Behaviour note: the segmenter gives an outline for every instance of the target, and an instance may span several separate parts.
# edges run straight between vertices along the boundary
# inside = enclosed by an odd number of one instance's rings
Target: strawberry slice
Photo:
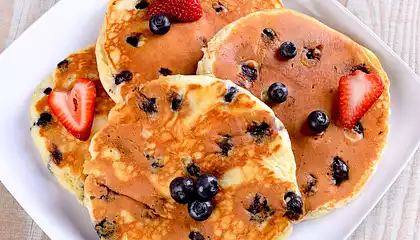
[[[379,76],[375,74],[367,74],[357,69],[356,71],[346,76],[341,77],[339,84],[339,109],[341,122],[344,128],[351,129],[364,115],[381,95],[384,89],[384,85],[383,82]]]
[[[48,98],[49,105],[53,113],[68,131],[70,133],[79,140],[84,141],[89,139],[93,122],[96,99],[96,87],[94,83],[87,79],[78,79],[73,87],[71,91],[52,91]]]
[[[153,0],[149,6],[148,9],[147,15],[149,18],[153,15],[166,15],[169,19],[176,20],[182,22],[191,22],[199,20],[202,17],[203,13],[199,0]]]

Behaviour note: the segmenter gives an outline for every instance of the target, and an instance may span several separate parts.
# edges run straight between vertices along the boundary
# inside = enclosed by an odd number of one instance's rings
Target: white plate
[[[34,24],[0,56],[0,72],[3,92],[0,96],[1,107],[0,128],[0,179],[16,199],[44,231],[54,240],[70,240],[97,239],[86,210],[80,206],[74,198],[62,188],[43,165],[30,137],[29,124],[29,106],[31,93],[39,82],[52,72],[55,65],[67,55],[95,41],[106,9],[107,0],[62,0],[39,20]],[[322,239],[343,239],[348,237],[380,199],[401,172],[419,145],[420,135],[420,108],[408,107],[420,102],[420,83],[413,71],[375,35],[365,26],[337,2],[333,0],[284,0],[286,6],[313,16],[328,25],[350,36],[355,40],[371,49],[380,59],[391,80],[391,104],[392,112],[390,121],[391,127],[388,143],[376,173],[359,198],[347,206],[319,219],[309,221],[296,225],[291,240]]]

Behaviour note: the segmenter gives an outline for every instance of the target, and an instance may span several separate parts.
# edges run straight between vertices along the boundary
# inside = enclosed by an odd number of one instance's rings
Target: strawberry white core
[[[96,89],[95,85],[92,81],[85,79],[78,79],[71,91],[52,91],[49,96],[48,102],[51,109],[54,114],[67,130],[74,136],[80,140],[84,141],[89,138],[93,121],[96,99]]]
[[[366,79],[364,75],[363,74],[359,74],[357,75],[352,77],[349,81],[349,85],[351,94],[350,97],[349,101],[350,105],[350,109],[354,110],[360,104],[361,104],[366,94],[369,93],[372,87],[372,83]]]

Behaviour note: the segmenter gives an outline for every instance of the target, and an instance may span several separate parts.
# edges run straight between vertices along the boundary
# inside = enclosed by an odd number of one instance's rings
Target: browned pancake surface
[[[174,76],[153,81],[131,93],[124,105],[117,105],[111,112],[108,125],[93,138],[91,147],[92,161],[85,164],[85,172],[95,177],[96,185],[105,186],[120,196],[124,196],[151,210],[153,219],[169,225],[152,234],[141,223],[136,230],[140,236],[156,235],[163,239],[187,239],[191,231],[197,231],[204,236],[208,236],[212,239],[270,239],[286,234],[290,226],[289,220],[286,216],[286,205],[284,197],[286,192],[296,192],[294,163],[286,131],[270,110],[254,97],[245,91],[228,82],[202,76]],[[177,204],[170,196],[169,184],[175,178],[181,176],[190,176],[186,169],[192,163],[199,167],[202,173],[209,173],[218,177],[221,189],[213,200],[215,208],[209,220],[198,222],[189,217],[186,205]],[[110,206],[117,211],[123,211],[125,206],[111,200],[109,205],[99,205],[105,199],[94,195],[95,189],[86,185],[85,190],[89,195],[93,195],[91,212],[96,223],[101,223],[105,216],[95,214],[109,211]],[[224,100],[231,86],[237,90],[230,101]],[[114,233],[120,237],[132,231],[124,227]],[[180,105],[174,109],[174,99],[180,100]],[[116,221],[117,227],[122,223],[108,216],[108,221]],[[132,210],[128,210],[124,214],[132,216]],[[146,221],[139,217],[138,222]]]
[[[214,41],[220,41],[206,51],[210,60],[203,73],[210,73],[221,79],[231,79],[236,83],[247,88],[257,97],[267,100],[264,96],[270,85],[275,82],[281,82],[288,86],[289,97],[283,104],[275,104],[267,102],[286,127],[290,135],[297,166],[297,177],[301,192],[305,194],[305,207],[308,212],[318,210],[320,207],[330,209],[336,206],[337,202],[348,200],[358,193],[371,175],[383,149],[388,132],[389,102],[389,81],[380,66],[373,65],[370,59],[373,55],[362,47],[345,36],[332,30],[313,19],[288,10],[274,10],[248,17],[229,27],[228,35],[217,34]],[[385,85],[385,92],[361,120],[364,131],[363,140],[353,141],[346,137],[339,121],[338,104],[338,81],[342,76],[350,74],[356,69],[380,75]],[[324,110],[331,120],[329,128],[320,136],[312,135],[307,128],[307,117],[313,110]],[[336,186],[332,177],[332,161],[337,155],[349,165],[349,179]],[[279,55],[280,44],[288,40],[296,44],[298,51],[297,56],[291,60],[281,59]],[[256,80],[251,80],[244,75],[241,66],[252,60],[258,73]],[[270,29],[274,32],[273,39],[263,33],[263,29]],[[309,52],[316,53],[316,57],[311,58]]]
[[[213,35],[225,25],[249,13],[263,9],[281,7],[281,3],[277,0],[226,0],[222,1],[204,0],[200,1],[203,11],[203,17],[198,21],[186,23],[173,23],[169,32],[164,35],[153,35],[149,29],[149,21],[144,17],[148,9],[135,9],[136,4],[141,1],[123,0],[114,0],[109,3],[109,9],[105,21],[105,38],[103,44],[104,54],[108,60],[108,65],[112,70],[113,78],[108,77],[101,81],[109,81],[113,84],[118,84],[114,78],[124,71],[129,71],[133,78],[125,83],[121,83],[120,95],[125,96],[132,87],[157,78],[161,75],[184,74],[184,75],[195,74],[197,62],[201,59],[202,55],[201,49]],[[138,37],[139,41],[138,47],[134,47],[125,40],[132,36]],[[113,88],[118,86],[109,86],[110,95],[118,94]]]
[[[97,91],[94,126],[91,136],[105,123],[110,109],[114,106],[114,102],[110,98],[104,90],[99,79],[96,65],[95,48],[92,46],[86,49],[70,55],[64,60],[58,64],[53,75],[52,83],[48,84],[45,89],[39,89],[43,95],[38,101],[34,103],[35,112],[40,117],[42,113],[51,115],[50,121],[40,125],[39,119],[35,119],[36,122],[31,131],[37,131],[37,137],[35,141],[41,141],[42,148],[46,148],[50,155],[48,163],[49,167],[59,179],[62,182],[67,182],[65,185],[69,186],[71,191],[82,191],[76,193],[80,199],[83,189],[75,189],[83,185],[83,181],[85,177],[83,173],[83,165],[86,159],[90,159],[90,155],[88,149],[90,143],[90,139],[87,141],[80,141],[70,134],[52,113],[48,103],[48,93],[52,90],[66,90],[70,91],[78,78],[85,78],[90,79],[95,82]],[[46,151],[41,148],[41,152]]]

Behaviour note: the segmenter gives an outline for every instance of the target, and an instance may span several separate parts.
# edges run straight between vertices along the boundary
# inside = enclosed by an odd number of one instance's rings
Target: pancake
[[[388,78],[374,54],[342,34],[331,29],[316,20],[302,14],[289,10],[274,10],[254,13],[227,26],[216,35],[203,50],[205,55],[198,65],[198,74],[207,74],[223,79],[230,79],[235,83],[243,86],[261,99],[266,99],[268,88],[275,82],[283,82],[288,88],[289,95],[284,103],[278,104],[267,102],[272,108],[277,116],[285,125],[289,132],[297,167],[297,180],[302,193],[308,218],[324,215],[333,209],[342,206],[358,195],[371,177],[379,160],[386,141],[389,128],[388,123],[390,102]],[[338,96],[338,80],[356,70],[378,74],[386,87],[382,95],[362,118],[356,129],[344,131],[339,121]],[[307,122],[308,116],[312,111],[322,109],[330,119],[330,125],[323,135],[310,134]],[[342,182],[335,181],[332,176],[333,163],[339,158],[348,166],[348,179]],[[280,59],[279,48],[285,41],[292,41],[297,47],[297,56],[290,60]],[[242,71],[244,65],[254,69],[255,77],[246,77]]]
[[[78,78],[87,78],[95,82],[97,89],[96,108],[94,122],[92,129],[91,136],[99,130],[106,122],[109,111],[114,104],[102,87],[99,79],[96,64],[95,49],[94,45],[70,55],[64,60],[58,64],[52,75],[40,83],[34,92],[32,96],[31,108],[30,112],[31,132],[33,139],[40,152],[42,158],[48,168],[65,188],[72,192],[81,202],[84,197],[83,183],[85,176],[83,173],[83,165],[86,159],[90,159],[90,154],[88,150],[90,140],[83,142],[78,140],[70,134],[52,113],[48,103],[48,94],[53,90],[70,90],[75,82]]]
[[[99,235],[103,239],[185,239],[197,233],[213,240],[224,239],[281,239],[291,232],[291,220],[299,219],[302,215],[302,203],[295,176],[295,165],[288,134],[282,123],[275,116],[271,109],[249,93],[230,82],[203,76],[185,76],[177,75],[152,81],[137,89],[127,96],[125,104],[119,104],[111,110],[108,125],[95,135],[89,148],[93,159],[85,164],[85,172],[88,176],[85,187],[87,205]],[[211,174],[217,177],[221,189],[213,199],[214,207],[213,212],[207,220],[201,222],[193,220],[188,214],[187,206],[175,202],[171,197],[169,185],[172,180],[181,176],[195,178],[190,170],[191,165],[200,169],[201,174]]]
[[[188,75],[195,74],[197,62],[201,59],[202,55],[201,49],[213,35],[225,25],[247,14],[258,10],[270,8],[278,8],[282,6],[280,0],[201,0],[203,15],[201,19],[195,22],[185,23],[173,23],[169,32],[164,35],[153,35],[149,29],[149,23],[145,16],[147,10],[148,0],[110,0],[108,10],[103,27],[97,43],[97,54],[100,77],[104,87],[115,102],[120,102],[132,87],[156,79],[161,75],[183,74]],[[132,38],[138,40],[138,44],[134,48]]]

